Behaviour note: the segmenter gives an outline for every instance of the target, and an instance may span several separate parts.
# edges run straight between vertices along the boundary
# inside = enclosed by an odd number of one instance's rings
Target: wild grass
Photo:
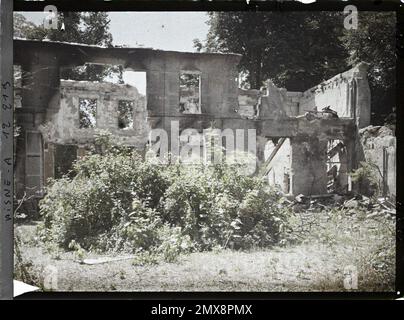
[[[35,238],[34,226],[19,226],[21,239],[21,254],[30,264],[31,277],[37,286],[43,287],[44,271],[47,266],[52,265],[58,269],[58,290],[65,291],[260,291],[264,292],[327,291],[354,291],[377,292],[394,290],[395,266],[395,218],[381,213],[370,217],[366,211],[358,209],[354,215],[353,210],[331,209],[314,212],[295,213],[290,218],[289,240],[282,246],[276,246],[264,249],[254,248],[243,251],[227,249],[218,249],[207,252],[197,252],[181,255],[176,262],[168,263],[156,257],[138,257],[132,260],[119,261],[96,265],[85,265],[77,263],[73,252],[62,252],[56,260]],[[85,257],[98,257],[101,255],[88,251]],[[357,287],[350,279],[357,276]]]

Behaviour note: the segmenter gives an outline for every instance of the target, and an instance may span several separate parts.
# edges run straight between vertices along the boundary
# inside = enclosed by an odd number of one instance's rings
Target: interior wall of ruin
[[[397,141],[391,129],[383,126],[370,126],[359,130],[359,144],[356,148],[361,151],[362,157],[357,160],[362,161],[366,161],[371,165],[373,176],[377,178],[379,185],[381,195],[385,195],[396,196],[396,153]]]
[[[267,175],[268,183],[271,185],[277,186],[285,193],[291,193],[291,160],[292,150],[291,146],[290,139],[279,139],[277,142],[281,144],[268,165],[269,166]],[[268,141],[266,153],[266,158],[270,157],[276,146],[272,141]]]
[[[333,110],[337,112],[339,117],[354,118],[358,127],[362,128],[370,124],[370,100],[371,98],[369,85],[367,79],[367,73],[368,65],[364,63],[360,63],[349,70],[321,83],[315,87],[309,89],[302,93],[299,102],[299,114],[303,114],[306,112],[315,108],[319,111],[328,106]]]
[[[292,169],[291,178],[291,194],[315,195],[327,193],[327,168],[326,161],[327,141],[318,139],[316,136],[306,137],[299,137],[291,138],[291,165]]]

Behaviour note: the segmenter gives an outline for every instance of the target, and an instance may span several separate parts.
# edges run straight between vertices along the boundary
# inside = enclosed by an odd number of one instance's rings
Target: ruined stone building
[[[15,174],[17,198],[25,192],[39,198],[43,196],[43,188],[48,178],[65,174],[71,162],[83,153],[87,143],[93,139],[96,128],[110,130],[117,142],[143,150],[147,144],[149,131],[153,128],[163,128],[169,133],[172,120],[179,121],[179,131],[188,128],[202,130],[213,126],[220,129],[256,129],[257,154],[260,165],[258,170],[272,184],[278,185],[285,193],[310,195],[347,191],[350,186],[348,173],[364,158],[358,132],[370,124],[370,91],[366,75],[367,65],[363,63],[304,92],[291,92],[275,87],[269,80],[265,87],[258,90],[241,90],[238,86],[238,66],[241,56],[234,54],[204,53],[191,53],[156,50],[145,48],[105,48],[94,46],[56,42],[45,42],[16,39],[14,43],[14,65],[20,68],[22,73],[20,88],[16,89],[16,125],[21,128],[17,140]],[[87,63],[123,66],[124,70],[146,71],[146,96],[142,96],[134,86],[108,83],[62,80],[60,76],[62,68],[82,66]],[[385,156],[390,158],[390,166],[385,178],[391,193],[395,191],[395,149],[387,152]],[[337,117],[320,111],[328,106],[337,113]],[[396,144],[389,140],[387,147]]]

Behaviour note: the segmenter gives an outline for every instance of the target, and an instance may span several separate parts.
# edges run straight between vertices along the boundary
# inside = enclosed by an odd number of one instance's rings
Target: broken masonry
[[[268,80],[262,88],[248,90],[238,89],[238,66],[241,56],[236,54],[175,52],[142,48],[103,47],[59,42],[14,39],[14,65],[23,74],[16,83],[15,94],[16,124],[20,131],[16,141],[15,179],[17,199],[25,193],[34,198],[25,210],[35,213],[48,178],[57,177],[67,173],[76,158],[84,155],[97,129],[103,129],[111,132],[115,142],[135,148],[144,154],[150,133],[154,129],[165,130],[170,145],[177,143],[171,135],[171,124],[177,121],[180,132],[189,127],[200,133],[209,128],[237,130],[256,130],[257,174],[263,174],[269,183],[280,186],[284,193],[312,195],[330,192],[343,193],[353,188],[348,175],[364,158],[358,131],[370,125],[370,90],[366,75],[368,64],[360,63],[353,68],[303,92],[291,92],[276,86]],[[146,95],[141,94],[134,86],[102,82],[64,80],[61,72],[67,68],[75,68],[90,64],[120,66],[124,70],[142,71],[146,73]],[[68,159],[63,154],[71,155]]]

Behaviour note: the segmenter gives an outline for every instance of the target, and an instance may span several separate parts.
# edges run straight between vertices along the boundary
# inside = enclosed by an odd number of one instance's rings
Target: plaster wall
[[[343,73],[337,75],[332,78],[321,83],[317,86],[303,92],[299,102],[299,114],[302,114],[317,107],[318,111],[328,106],[333,110],[337,112],[339,117],[354,118],[358,127],[361,128],[370,125],[370,90],[367,78],[367,73],[368,65],[364,63],[360,63],[353,68]]]
[[[364,128],[359,131],[360,145],[363,151],[364,160],[374,165],[374,176],[378,177],[379,185],[383,187],[383,180],[385,184],[385,191],[387,195],[396,195],[396,151],[397,143],[396,138],[388,127],[370,126],[365,128]]]
[[[292,161],[291,156],[291,146],[290,139],[285,139],[277,152],[271,161],[269,170],[267,176],[269,184],[274,185],[279,187],[283,192],[288,193],[291,191],[290,181],[291,175],[291,165]],[[268,143],[270,144],[273,142],[269,141]]]
[[[100,83],[81,81],[62,80],[60,88],[59,98],[47,108],[46,121],[39,127],[45,141],[60,144],[76,144],[80,145],[88,143],[93,139],[96,129],[102,129],[110,131],[116,143],[135,146],[141,148],[146,143],[148,135],[149,129],[147,121],[147,114],[145,97],[139,93],[135,87],[127,85],[121,85],[109,83]],[[79,123],[79,98],[96,99],[97,103],[96,118],[96,128],[80,128]],[[133,101],[133,115],[134,123],[132,128],[122,129],[118,128],[118,103],[122,100],[126,100]]]

